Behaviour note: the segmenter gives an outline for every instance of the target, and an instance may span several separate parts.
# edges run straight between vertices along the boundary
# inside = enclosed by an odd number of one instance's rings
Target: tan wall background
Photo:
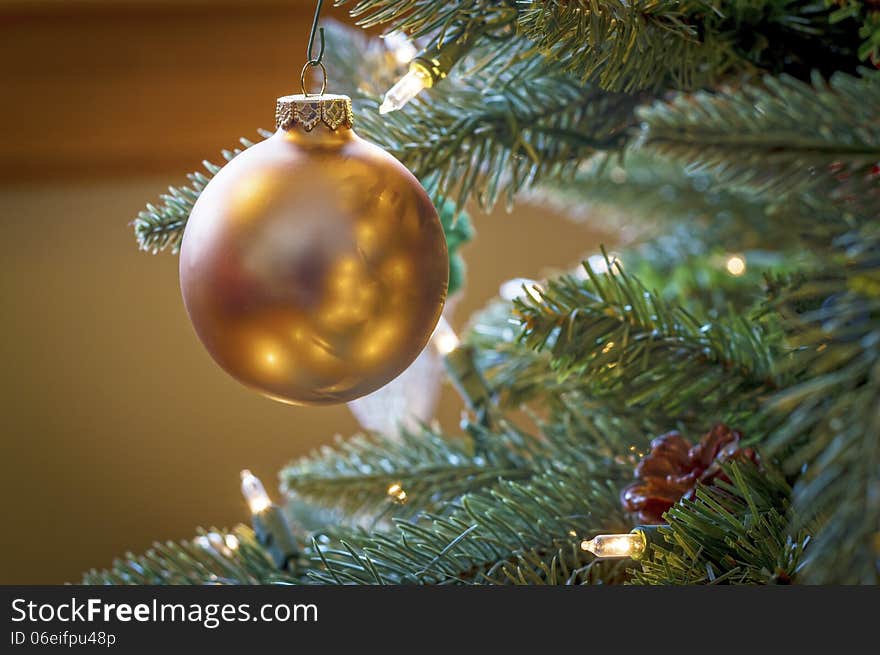
[[[275,96],[290,92],[299,76],[313,4],[291,0],[104,0],[0,1],[0,191],[2,334],[0,341],[2,430],[0,464],[0,583],[57,583],[77,580],[84,569],[109,565],[115,555],[146,549],[152,541],[190,537],[197,525],[229,526],[248,517],[238,490],[238,470],[250,466],[272,489],[277,471],[290,459],[358,427],[346,408],[294,408],[269,401],[238,386],[215,366],[195,338],[180,302],[174,256],[149,256],[136,250],[128,223],[142,206],[199,164],[271,120]],[[569,264],[598,244],[596,235],[543,210],[526,208],[474,218],[480,237],[465,251],[470,268],[469,284],[457,315],[462,320],[494,295],[500,282],[515,276],[537,276],[549,266]],[[454,429],[462,406],[447,387],[439,413],[441,423]],[[345,19],[344,11],[326,7],[326,15]]]

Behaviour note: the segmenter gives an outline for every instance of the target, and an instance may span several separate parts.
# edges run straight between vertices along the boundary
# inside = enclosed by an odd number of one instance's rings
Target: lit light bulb
[[[540,284],[536,280],[525,278],[514,278],[501,284],[499,290],[499,296],[505,300],[512,301],[527,295],[540,302],[540,294],[543,290]]]
[[[467,30],[467,34],[460,31],[450,32],[442,42],[436,43],[413,55],[407,46],[391,45],[397,59],[409,61],[409,71],[386,93],[379,111],[383,114],[400,109],[425,89],[444,79],[452,68],[469,50],[475,38],[479,36],[480,30]],[[397,39],[392,36],[392,43]]]
[[[272,505],[272,503],[261,481],[248,470],[246,469],[241,472],[241,490],[250,508],[251,513],[255,515],[259,514],[263,512]]]
[[[744,257],[740,255],[731,255],[726,262],[726,268],[729,274],[736,276],[742,276],[746,271],[746,262]]]
[[[398,31],[396,31],[382,36],[388,49],[393,55],[399,64],[403,65],[411,62],[418,53],[418,49],[406,35]]]
[[[403,77],[387,91],[379,110],[380,115],[401,109],[424,89],[429,88],[434,84],[431,74],[422,66],[413,61],[407,74]]]
[[[441,356],[446,356],[460,346],[460,340],[449,324],[443,316],[441,316],[431,338],[432,343]]]
[[[259,544],[264,547],[275,564],[280,569],[295,570],[300,551],[295,537],[281,507],[272,502],[260,480],[246,469],[241,471],[241,489],[252,514],[251,521],[255,536]],[[221,543],[230,554],[239,547],[239,538],[228,534]]]
[[[398,504],[404,504],[407,499],[407,493],[402,487],[400,483],[393,483],[388,487],[387,492],[389,499]]]
[[[598,558],[631,558],[638,559],[644,552],[646,548],[646,537],[639,529],[627,534],[596,535],[593,539],[581,541],[581,549],[592,553]]]

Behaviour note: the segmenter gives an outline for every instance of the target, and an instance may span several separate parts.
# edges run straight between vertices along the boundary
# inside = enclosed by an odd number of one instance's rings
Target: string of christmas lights
[[[252,523],[259,543],[265,547],[279,569],[286,569],[291,561],[300,555],[299,548],[281,509],[271,501],[261,481],[247,469],[241,472],[241,488],[252,515]],[[616,534],[598,534],[589,539],[581,539],[579,546],[583,551],[589,552],[601,559],[619,559],[623,558],[640,559],[646,554],[648,547],[656,538],[658,526],[640,526],[628,533]],[[204,548],[213,548],[230,553],[239,547],[237,539],[230,535],[224,541],[218,534],[215,540],[210,534],[199,538]],[[387,487],[386,494],[390,502],[401,505],[407,503],[407,493],[400,482],[394,482]]]

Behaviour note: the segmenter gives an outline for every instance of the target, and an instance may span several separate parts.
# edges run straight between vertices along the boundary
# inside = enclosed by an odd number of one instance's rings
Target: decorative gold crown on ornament
[[[319,123],[323,123],[328,129],[336,131],[340,126],[352,127],[353,123],[352,103],[350,97],[343,95],[326,94],[316,95],[297,94],[278,98],[276,105],[276,129],[280,128],[286,130],[299,126],[307,132],[312,131]]]

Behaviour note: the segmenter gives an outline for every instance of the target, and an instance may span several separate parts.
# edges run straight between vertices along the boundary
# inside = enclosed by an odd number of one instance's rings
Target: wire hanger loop
[[[314,95],[323,96],[326,90],[327,84],[327,72],[325,67],[322,62],[317,62],[317,64],[312,64],[312,62],[307,62],[302,68],[300,80],[302,92],[303,95],[308,97]],[[315,66],[319,67],[322,73],[322,83],[320,92],[316,94],[309,93],[306,88],[305,76],[308,69]]]

